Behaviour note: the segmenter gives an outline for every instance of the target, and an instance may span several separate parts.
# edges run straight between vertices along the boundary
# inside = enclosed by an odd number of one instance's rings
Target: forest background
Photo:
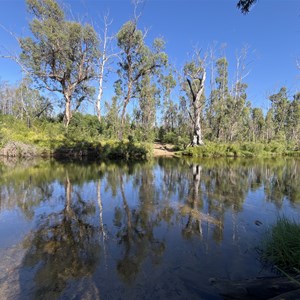
[[[34,150],[26,151],[45,155],[73,151],[87,154],[89,150],[116,156],[129,157],[138,153],[138,157],[146,157],[151,151],[151,143],[157,141],[175,145],[175,150],[183,150],[185,154],[200,156],[244,156],[278,154],[296,154],[300,146],[300,94],[297,87],[297,78],[292,84],[279,86],[277,81],[273,92],[265,91],[264,99],[260,102],[257,96],[252,99],[248,96],[248,78],[254,73],[255,51],[249,46],[245,45],[227,56],[228,49],[225,44],[216,42],[200,47],[198,41],[187,50],[189,56],[181,66],[177,66],[168,53],[168,45],[164,39],[153,37],[150,28],[141,26],[144,13],[147,9],[147,2],[137,1],[129,5],[131,12],[129,17],[115,33],[112,29],[114,21],[108,12],[99,20],[100,26],[86,16],[75,16],[71,5],[53,0],[26,0],[30,21],[24,38],[2,25],[2,30],[19,46],[15,52],[6,45],[2,45],[1,54],[3,61],[12,61],[21,71],[21,80],[14,84],[2,79],[0,86],[1,147],[5,148],[12,141],[34,146]],[[202,24],[200,19],[196,26],[200,36],[210,24]],[[281,65],[272,57],[274,66],[267,72],[271,75]],[[295,55],[293,62],[295,71],[300,68]],[[237,11],[241,18],[247,18],[241,12]],[[262,78],[258,77],[260,81],[257,86],[263,85]],[[18,149],[18,155],[25,151]],[[187,147],[200,145],[204,147]]]

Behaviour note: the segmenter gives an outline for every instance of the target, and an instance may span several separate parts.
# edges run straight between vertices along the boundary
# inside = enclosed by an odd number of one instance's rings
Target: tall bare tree
[[[103,34],[101,38],[100,37],[101,43],[101,54],[99,59],[98,90],[96,105],[97,116],[100,123],[101,119],[101,103],[103,95],[104,86],[104,82],[106,74],[109,70],[107,68],[109,62],[112,58],[117,56],[119,54],[111,52],[110,49],[112,42],[115,37],[113,36],[109,36],[109,27],[112,23],[112,20],[109,19],[109,15],[108,14],[104,16],[103,24],[104,22]]]
[[[193,132],[191,144],[193,146],[203,145],[204,143],[202,138],[201,121],[201,115],[204,104],[203,98],[204,94],[204,88],[206,77],[206,72],[204,64],[204,60],[200,57],[200,51],[196,51],[193,60],[187,63],[184,67],[184,75],[188,83],[183,85],[184,92],[185,91],[190,102],[190,106],[189,115],[191,120],[193,124]]]

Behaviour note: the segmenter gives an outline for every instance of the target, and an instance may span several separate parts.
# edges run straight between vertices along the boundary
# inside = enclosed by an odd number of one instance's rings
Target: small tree
[[[62,94],[65,102],[64,123],[66,127],[69,125],[73,112],[76,111],[84,100],[92,95],[93,89],[87,84],[95,75],[95,66],[99,57],[98,47],[99,43],[97,36],[93,28],[89,25],[82,25],[78,22],[66,21],[65,16],[63,11],[55,0],[27,0],[27,6],[34,18],[30,24],[30,28],[33,36],[19,40],[22,51],[21,56],[21,60],[40,88],[44,88],[53,92],[57,92]]]

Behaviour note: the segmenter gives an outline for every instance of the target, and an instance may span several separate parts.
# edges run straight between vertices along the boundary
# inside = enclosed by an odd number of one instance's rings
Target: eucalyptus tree
[[[175,124],[179,123],[178,122],[178,105],[172,101],[171,94],[172,90],[176,87],[176,81],[173,75],[170,71],[167,75],[161,77],[162,96],[163,100],[163,109],[162,113],[163,123],[164,128],[167,132],[170,131],[174,131],[175,127]]]
[[[262,109],[260,108],[253,108],[251,112],[251,127],[252,141],[256,142],[257,141],[261,141],[262,137],[263,137],[263,133],[265,126],[265,121]]]
[[[155,83],[151,83],[150,76],[146,75],[142,79],[139,85],[138,96],[139,100],[139,104],[138,109],[135,110],[135,117],[137,122],[137,126],[140,130],[140,139],[150,141],[154,139],[154,129],[156,118],[156,108],[159,102],[160,91]]]
[[[205,103],[204,99],[204,86],[206,78],[206,72],[204,64],[204,60],[200,57],[200,53],[197,51],[194,56],[193,60],[185,64],[184,69],[184,77],[186,78],[186,82],[182,86],[184,91],[186,94],[189,103],[189,107],[188,111],[190,118],[192,122],[193,130],[191,145],[194,146],[203,145],[201,123],[201,114]]]
[[[34,17],[30,24],[30,27],[33,37],[21,38],[19,41],[22,51],[21,58],[23,64],[36,82],[38,87],[43,89],[62,94],[65,102],[64,123],[66,127],[69,125],[73,112],[77,110],[83,101],[90,97],[93,93],[93,89],[89,85],[89,81],[95,77],[95,67],[100,54],[98,49],[99,43],[97,35],[93,27],[88,24],[83,25],[74,21],[67,21],[63,10],[55,0],[27,0],[27,6],[29,11]]]
[[[31,123],[32,119],[36,118],[45,117],[50,117],[53,107],[50,101],[50,99],[40,94],[38,90],[31,88],[31,80],[28,78],[24,78],[19,86],[16,91],[16,99],[19,103],[19,108],[21,120],[22,119],[26,118],[28,128],[31,127]]]
[[[110,70],[109,66],[113,59],[113,58],[117,56],[117,53],[114,53],[112,49],[113,42],[115,41],[115,36],[109,34],[109,28],[112,23],[110,19],[108,14],[103,17],[103,24],[104,26],[102,36],[100,37],[101,45],[101,53],[99,59],[98,82],[98,92],[96,102],[96,106],[97,116],[100,123],[101,121],[101,109],[103,94],[104,86],[104,82]]]
[[[12,115],[16,116],[16,108],[17,106],[17,110],[19,113],[19,102],[16,106],[16,89],[18,88],[12,86],[7,82],[0,81],[0,114],[3,115]]]
[[[298,143],[300,142],[300,92],[298,92],[298,93],[294,95],[293,99],[290,103],[288,112],[287,117],[287,131],[288,129],[287,136],[288,140]]]
[[[289,102],[287,93],[287,89],[284,87],[282,87],[279,92],[270,96],[269,99],[271,101],[272,105],[273,114],[273,118],[275,126],[275,133],[277,136],[285,133],[288,110],[289,110]]]
[[[226,57],[220,57],[216,62],[216,68],[217,74],[215,79],[216,87],[211,91],[210,98],[210,102],[211,108],[209,108],[210,113],[209,117],[211,118],[210,122],[212,129],[211,127],[213,137],[219,140],[224,139],[225,135],[226,113],[226,101],[229,97],[228,80],[228,62]]]
[[[167,64],[167,54],[163,52],[164,42],[160,39],[155,39],[152,48],[148,47],[145,43],[145,34],[137,28],[137,18],[134,19],[127,22],[122,26],[117,35],[117,46],[121,49],[119,67],[117,73],[119,77],[117,81],[118,92],[122,97],[121,128],[120,137],[122,137],[124,128],[126,109],[131,100],[138,97],[139,93],[139,87],[142,80],[145,76],[154,77],[161,68]]]
[[[265,140],[268,142],[273,139],[273,138],[275,134],[275,124],[273,118],[273,110],[274,109],[270,108],[267,113],[265,119],[265,130],[264,132],[265,136]]]
[[[120,108],[118,104],[118,97],[113,95],[111,103],[105,102],[107,113],[105,117],[107,127],[105,131],[106,135],[110,138],[113,138],[117,136],[118,132],[119,116],[119,112]]]
[[[53,108],[51,104],[49,99],[41,94],[38,90],[32,88],[30,79],[25,77],[20,83],[19,85],[13,86],[6,83],[0,83],[0,113],[4,115],[11,115],[18,119],[27,119],[27,123],[29,127],[32,119],[36,118],[45,117],[49,117]]]

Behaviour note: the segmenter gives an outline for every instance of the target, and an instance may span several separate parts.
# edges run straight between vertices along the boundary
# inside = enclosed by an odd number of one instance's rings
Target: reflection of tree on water
[[[74,191],[67,171],[66,173],[65,182],[65,204],[62,211],[53,213],[41,218],[39,227],[37,231],[33,233],[33,237],[31,241],[31,245],[23,261],[23,266],[36,270],[34,278],[35,299],[56,299],[62,292],[66,286],[68,281],[72,279],[78,279],[84,276],[91,275],[94,271],[99,259],[100,251],[97,233],[97,228],[93,226],[88,217],[95,215],[95,208],[92,203],[88,203],[82,200],[79,194]],[[26,282],[26,278],[22,278],[22,271],[19,278],[21,283]]]
[[[104,188],[112,190],[112,194],[118,196],[121,204],[115,209],[114,228],[105,228],[107,202],[106,193],[100,195],[99,165],[62,164],[56,163],[23,170],[8,170],[0,179],[0,196],[2,195],[0,207],[7,209],[17,207],[28,217],[38,218],[37,230],[27,242],[29,250],[24,260],[23,268],[20,272],[21,287],[25,292],[29,289],[26,285],[33,272],[35,285],[32,289],[37,298],[45,299],[59,296],[64,297],[66,290],[79,282],[83,285],[90,284],[89,276],[93,273],[99,257],[100,243],[103,260],[110,254],[109,247],[113,247],[112,253],[119,253],[116,259],[117,272],[125,282],[133,282],[146,264],[151,260],[155,263],[159,263],[165,248],[165,241],[156,235],[162,227],[178,235],[177,228],[186,237],[195,237],[203,235],[203,241],[213,238],[219,241],[223,239],[223,225],[226,211],[235,215],[243,209],[243,204],[248,192],[264,188],[267,199],[280,207],[284,199],[288,199],[292,203],[297,201],[300,189],[300,165],[298,160],[241,161],[235,160],[201,160],[201,165],[193,161],[192,168],[183,160],[160,160],[159,165],[145,164],[126,165],[108,164],[103,167]],[[92,181],[97,192],[97,198],[93,205],[83,200],[77,191],[88,183],[90,189]],[[63,208],[59,199],[55,198],[59,189],[52,191],[60,184],[56,182],[64,182]],[[39,216],[44,209],[56,209],[56,211]],[[98,202],[99,210],[96,217],[95,206]],[[108,264],[114,260],[111,254],[108,258]],[[49,198],[51,207],[44,200]],[[115,268],[109,275],[114,276]],[[92,225],[100,220],[96,227]],[[114,243],[117,239],[118,248]],[[93,282],[99,286],[100,282]]]
[[[185,205],[181,207],[181,215],[188,215],[188,220],[182,232],[183,236],[187,238],[191,237],[195,234],[201,237],[203,236],[202,227],[202,221],[216,225],[220,225],[218,220],[209,215],[202,212],[203,207],[202,190],[200,190],[201,176],[202,167],[197,164],[192,164],[192,169],[193,175],[192,179],[190,183],[190,188],[188,192],[188,197],[187,201]]]
[[[103,221],[103,207],[101,193],[101,179],[98,179],[97,186],[97,200],[99,208],[99,212],[100,230],[101,240],[102,244],[104,260],[105,267],[106,269],[108,268],[107,263],[107,249],[106,244],[108,237],[108,235],[105,227]]]
[[[269,164],[264,170],[265,175],[264,178],[264,191],[266,195],[266,200],[273,202],[279,209],[282,205],[283,199],[286,198],[293,203],[300,202],[300,165],[299,161],[291,159],[286,159],[285,161],[281,160],[275,163]]]
[[[143,194],[144,198],[140,198],[142,203],[138,209],[131,210],[127,201],[124,188],[123,175],[120,173],[120,188],[123,205],[123,211],[117,210],[115,212],[115,224],[118,224],[119,229],[116,235],[120,244],[124,247],[122,258],[117,262],[117,269],[122,278],[129,283],[135,279],[139,272],[141,265],[146,258],[152,258],[156,262],[157,257],[161,255],[165,248],[164,243],[154,237],[153,230],[157,223],[153,214],[153,208],[150,203],[154,200],[152,197],[153,193],[152,188],[154,187],[151,183],[151,177],[146,177],[150,175],[148,171],[143,169],[141,176],[142,183],[140,186],[140,194]],[[147,193],[150,197],[146,197]]]
[[[11,209],[15,207],[13,206],[18,206],[24,214],[28,220],[33,219],[35,208],[43,201],[47,201],[51,197],[53,192],[53,188],[48,183],[36,182],[30,175],[25,180],[12,182],[8,185],[0,185],[0,213],[2,209]]]

